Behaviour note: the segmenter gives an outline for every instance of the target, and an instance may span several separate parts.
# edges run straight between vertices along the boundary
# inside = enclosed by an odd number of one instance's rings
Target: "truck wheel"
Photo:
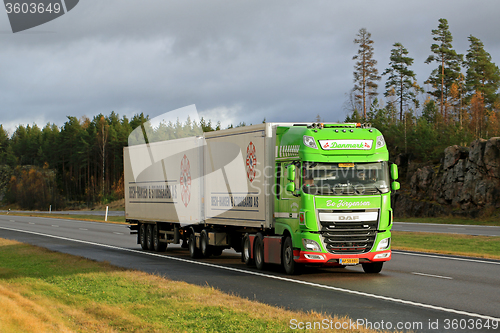
[[[191,233],[189,237],[188,248],[189,246],[190,257],[194,259],[199,258],[200,254],[200,252],[198,248],[196,248],[196,238],[194,233]]]
[[[146,239],[147,229],[146,225],[143,223],[140,224],[139,233],[139,238],[141,247],[143,250],[147,250],[147,243]]]
[[[254,264],[254,262],[252,258],[251,257],[251,248],[250,239],[247,233],[245,235],[242,240],[242,252],[241,250],[242,261],[248,266],[250,266]]]
[[[153,226],[152,224],[148,224],[147,227],[147,231],[146,238],[147,248],[152,251],[154,250],[153,230]]]
[[[254,245],[254,258],[257,269],[262,270],[263,270],[265,266],[264,257],[264,248],[263,235],[260,233],[258,233],[255,238]]]
[[[205,229],[201,231],[200,238],[200,245],[201,255],[206,258],[210,257],[211,253],[211,248],[209,244],[208,234],[206,230],[207,229]]]
[[[362,264],[363,269],[365,273],[375,274],[380,272],[382,270],[383,264],[385,262],[373,262],[375,263],[370,263]]]
[[[154,251],[159,252],[163,252],[165,251],[167,247],[167,243],[160,242],[159,238],[160,236],[158,230],[158,225],[155,224],[153,228],[153,239]]]
[[[291,275],[296,274],[300,272],[301,265],[296,263],[295,264],[293,253],[293,243],[291,237],[287,236],[283,244],[282,257],[282,264],[287,274]]]

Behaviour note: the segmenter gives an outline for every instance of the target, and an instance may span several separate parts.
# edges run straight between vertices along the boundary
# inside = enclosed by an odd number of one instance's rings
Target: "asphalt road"
[[[375,328],[410,328],[418,332],[500,332],[500,328],[476,330],[480,322],[483,326],[500,319],[500,261],[473,259],[394,251],[392,260],[385,265],[381,274],[369,275],[363,273],[361,267],[318,269],[312,269],[299,276],[286,276],[279,266],[271,266],[264,272],[243,265],[237,254],[231,251],[224,251],[223,256],[202,260],[191,260],[187,251],[176,247],[171,247],[163,254],[139,250],[135,235],[130,235],[127,227],[123,225],[45,218],[6,216],[0,216],[0,237],[45,247],[53,250],[81,256],[100,261],[107,261],[114,265],[160,274],[171,279],[201,285],[209,285],[224,291],[269,304],[297,310],[313,310],[324,313],[349,316],[353,320],[367,320]],[[290,317],[291,328],[294,323]]]

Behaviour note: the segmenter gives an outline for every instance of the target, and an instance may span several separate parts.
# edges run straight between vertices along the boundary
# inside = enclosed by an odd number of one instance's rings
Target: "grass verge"
[[[404,250],[445,254],[494,259],[500,259],[500,237],[463,235],[457,234],[451,234],[414,232],[392,231],[392,243],[391,248],[394,250]]]
[[[140,272],[121,269],[105,263],[100,263],[0,238],[0,332],[86,332],[90,331],[107,332],[123,331],[132,332],[290,332],[290,319],[296,319],[300,322],[319,322],[326,318],[335,322],[348,322],[349,318],[333,318],[314,312],[309,313],[289,311],[229,295],[209,287],[194,286],[183,282],[174,282],[161,277]],[[363,329],[359,330],[340,330],[337,332],[372,332]]]
[[[448,216],[443,217],[433,217],[411,218],[402,218],[394,217],[394,220],[398,222],[408,222],[423,223],[446,224],[476,225],[495,226],[500,226],[500,219],[497,217],[493,218],[488,218],[470,219],[458,217]]]
[[[53,218],[73,220],[87,221],[98,222],[105,222],[105,216],[96,215],[73,214],[43,213],[39,214],[35,213],[26,213],[10,212],[9,214],[5,213],[0,214],[0,215],[23,216],[38,217],[49,218]],[[126,224],[125,217],[123,216],[108,216],[107,223],[115,223]]]
[[[417,218],[399,218],[395,217],[394,220],[397,222],[432,223],[437,224],[449,224],[472,225],[500,226],[500,219],[496,218],[478,219],[469,219],[449,216],[447,217],[439,217]],[[26,213],[10,212],[9,214],[5,213],[0,213],[2,215],[44,217],[55,218],[79,220],[99,222],[104,222],[104,216],[89,215],[81,214],[76,215],[74,214],[60,214],[56,212],[50,213],[51,214],[45,213],[40,214],[34,213]],[[108,223],[126,223],[124,216],[108,216]]]

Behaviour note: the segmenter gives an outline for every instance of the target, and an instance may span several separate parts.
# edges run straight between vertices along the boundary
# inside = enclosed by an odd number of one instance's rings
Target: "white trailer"
[[[272,228],[274,205],[273,197],[265,194],[272,193],[275,149],[274,124],[270,123],[206,133],[203,136],[184,138],[128,147],[124,147],[125,183],[125,214],[127,221],[133,223],[130,229],[137,230],[139,242],[144,249],[164,251],[168,243],[178,243],[183,239],[183,247],[192,240],[191,256],[218,254],[225,248],[233,247],[240,251],[243,233]]]

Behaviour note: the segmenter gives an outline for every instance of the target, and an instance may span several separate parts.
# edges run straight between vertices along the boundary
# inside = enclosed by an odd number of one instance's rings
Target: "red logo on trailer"
[[[251,142],[250,142],[247,148],[246,166],[247,176],[247,177],[251,183],[255,179],[256,173],[257,160],[256,157],[256,149],[253,143]]]
[[[184,204],[187,207],[190,201],[190,191],[191,183],[190,164],[189,160],[185,154],[182,159],[181,162],[180,185],[181,189],[181,197]]]

